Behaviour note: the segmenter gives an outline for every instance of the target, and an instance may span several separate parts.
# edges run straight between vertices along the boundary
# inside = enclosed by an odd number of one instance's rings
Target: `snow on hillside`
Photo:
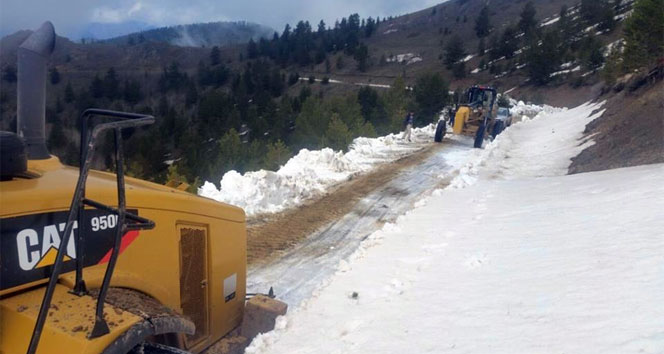
[[[660,353],[664,345],[662,326],[664,315],[664,255],[663,221],[660,210],[664,210],[664,164],[565,176],[571,157],[593,141],[581,139],[584,125],[601,114],[601,104],[586,104],[574,109],[543,113],[512,126],[482,150],[473,150],[473,160],[460,170],[450,186],[417,203],[417,208],[368,237],[348,260],[340,262],[337,273],[321,285],[312,298],[286,316],[278,319],[276,330],[256,338],[246,352],[251,353],[555,353]]]
[[[213,183],[207,182],[197,191],[199,195],[241,207],[249,215],[278,212],[299,205],[305,200],[322,195],[331,187],[358,174],[366,172],[380,164],[392,161],[421,149],[424,144],[432,141],[436,126],[431,125],[426,127],[413,129],[413,143],[403,141],[399,133],[377,138],[358,138],[353,141],[348,152],[344,153],[327,148],[314,151],[303,149],[276,172],[263,170],[241,174],[235,171],[229,171],[222,177],[219,190]]]

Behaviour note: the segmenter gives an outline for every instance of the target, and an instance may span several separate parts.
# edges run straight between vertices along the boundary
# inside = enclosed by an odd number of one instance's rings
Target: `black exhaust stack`
[[[46,146],[45,133],[45,109],[47,62],[55,47],[55,32],[52,23],[47,21],[36,31],[31,34],[20,46],[17,51],[18,61],[18,75],[17,132],[25,141],[28,159],[49,159],[50,155]]]

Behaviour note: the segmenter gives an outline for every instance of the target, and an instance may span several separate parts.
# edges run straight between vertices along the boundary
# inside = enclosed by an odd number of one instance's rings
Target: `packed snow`
[[[554,17],[553,19],[547,20],[541,24],[540,23],[540,27],[543,27],[551,25],[559,21],[560,19],[560,17]]]
[[[432,141],[436,126],[430,125],[425,127],[413,129],[412,135],[413,143],[402,140],[400,134],[392,134],[377,138],[358,138],[353,141],[348,152],[344,153],[327,148],[314,151],[303,149],[276,172],[263,170],[241,174],[235,171],[228,171],[222,178],[219,188],[207,181],[198,191],[198,195],[241,207],[248,216],[263,213],[273,213],[299,205],[306,200],[324,195],[330,187],[348,180],[354,176],[368,171],[380,164],[393,161],[421,149],[423,143]]]
[[[482,150],[472,150],[473,156],[449,186],[416,203],[415,209],[367,237],[348,259],[340,261],[335,274],[321,284],[310,299],[284,317],[278,318],[276,330],[256,337],[246,353],[596,353],[661,353],[664,346],[664,277],[664,244],[662,211],[664,207],[664,164],[645,166],[566,176],[569,159],[593,142],[582,135],[585,125],[602,114],[602,102],[565,110],[541,109],[535,118],[515,123]]]
[[[423,60],[420,56],[413,53],[405,53],[403,54],[393,55],[387,58],[386,62],[404,63],[407,65],[413,64],[419,62]]]
[[[462,62],[467,62],[469,61],[477,55],[475,54],[470,54],[468,55],[459,61]]]

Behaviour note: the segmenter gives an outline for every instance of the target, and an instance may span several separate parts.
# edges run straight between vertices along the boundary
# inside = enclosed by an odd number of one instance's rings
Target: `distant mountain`
[[[274,29],[261,25],[243,21],[241,22],[217,22],[182,25],[158,28],[125,35],[109,39],[106,42],[117,44],[152,42],[166,43],[178,46],[187,47],[221,46],[246,43],[251,39],[257,40],[262,37],[270,37],[274,33]]]
[[[80,38],[100,40],[104,40],[121,36],[136,32],[138,32],[153,29],[156,27],[146,23],[137,21],[125,21],[127,22],[115,23],[91,23],[85,26],[85,27],[80,33]]]

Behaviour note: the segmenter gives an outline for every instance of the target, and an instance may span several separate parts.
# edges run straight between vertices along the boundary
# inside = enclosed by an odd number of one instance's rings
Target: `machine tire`
[[[477,130],[474,142],[474,148],[481,148],[484,140],[486,128],[486,124],[482,123]]]
[[[443,139],[446,133],[446,122],[442,120],[438,122],[434,138],[434,141],[440,143]]]
[[[505,123],[502,121],[497,120],[494,124],[494,126],[492,130],[492,135],[494,139],[505,129]]]

